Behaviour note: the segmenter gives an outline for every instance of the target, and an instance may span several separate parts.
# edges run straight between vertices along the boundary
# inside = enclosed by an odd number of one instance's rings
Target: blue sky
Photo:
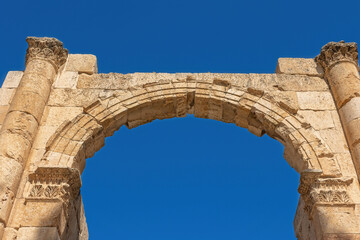
[[[170,240],[295,239],[292,224],[298,198],[297,190],[299,175],[282,159],[283,146],[266,136],[259,138],[236,126],[211,120],[190,117],[158,121],[130,130],[123,127],[113,137],[106,139],[106,146],[88,161],[83,176],[82,192],[91,239],[160,240]],[[46,36],[59,38],[71,53],[91,53],[98,57],[99,72],[199,72],[274,73],[278,57],[315,57],[326,42],[340,40],[360,42],[360,30],[359,1],[300,1],[278,0],[269,1],[193,0],[172,1],[168,0],[68,1],[3,1],[0,6],[0,84],[9,70],[23,70],[27,36]]]

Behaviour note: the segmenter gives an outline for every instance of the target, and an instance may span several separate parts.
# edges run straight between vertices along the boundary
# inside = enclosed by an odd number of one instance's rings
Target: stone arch
[[[184,117],[188,114],[235,124],[248,130],[258,136],[266,134],[285,145],[284,158],[301,176],[298,190],[301,195],[294,222],[295,233],[298,239],[350,239],[360,236],[360,219],[358,213],[360,199],[358,178],[360,171],[358,53],[356,44],[340,42],[325,45],[316,59],[279,59],[275,74],[168,73],[97,74],[96,56],[70,54],[56,38],[28,38],[29,45],[25,71],[11,74],[1,89],[5,96],[5,105],[1,107],[0,160],[0,238],[5,239],[31,235],[30,239],[51,239],[46,235],[51,234],[52,239],[87,239],[86,225],[80,194],[81,176],[86,160],[104,145],[105,138],[110,136],[123,125],[133,128],[156,119]]]
[[[85,107],[83,112],[70,121],[64,122],[47,142],[46,151],[39,166],[58,166],[74,168],[82,172],[85,166],[85,160],[90,157],[104,145],[105,137],[110,136],[123,125],[133,128],[154,120],[176,117],[184,117],[189,113],[201,118],[207,118],[235,124],[246,128],[257,136],[261,136],[266,133],[271,137],[281,142],[285,147],[284,157],[287,161],[297,172],[336,177],[341,175],[332,153],[317,135],[315,131],[309,123],[290,106],[276,100],[276,96],[260,89],[250,88],[244,88],[234,85],[227,81],[215,78],[210,82],[202,82],[188,78],[183,82],[160,82],[145,84],[140,87],[116,92],[110,96],[95,101]]]

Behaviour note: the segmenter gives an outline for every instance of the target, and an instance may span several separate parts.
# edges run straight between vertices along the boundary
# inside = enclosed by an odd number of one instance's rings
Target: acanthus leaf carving
[[[60,195],[60,186],[53,185],[49,185],[45,188],[44,192],[44,196],[50,198],[54,198]]]
[[[335,205],[352,204],[352,201],[348,193],[347,189],[349,185],[353,182],[353,178],[320,178],[321,174],[307,173],[301,174],[300,184],[298,190],[301,196],[305,203],[304,210],[308,212],[310,218],[313,209],[315,205]]]
[[[33,59],[42,59],[47,61],[51,63],[57,71],[66,61],[68,56],[68,50],[63,48],[63,43],[55,38],[41,37],[28,37],[26,40],[29,46],[25,58],[25,64],[26,64]]]
[[[330,42],[324,46],[322,48],[320,53],[315,59],[315,61],[319,63],[324,69],[325,71],[329,69],[334,65],[339,62],[351,62],[355,64],[358,70],[359,70],[359,66],[358,61],[359,60],[358,53],[357,44],[353,42],[351,43],[346,43],[343,41],[339,41],[341,42]]]
[[[42,196],[44,190],[42,185],[40,184],[35,184],[31,189],[29,195],[31,197],[38,197]]]
[[[40,167],[33,173],[29,174],[28,185],[29,183],[29,190],[26,197],[28,199],[59,199],[63,201],[68,201],[72,198],[74,198],[79,194],[81,185],[80,172],[76,169],[69,168],[51,167]]]

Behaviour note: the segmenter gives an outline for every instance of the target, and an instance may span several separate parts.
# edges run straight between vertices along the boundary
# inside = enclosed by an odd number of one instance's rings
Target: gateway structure
[[[9,71],[0,92],[0,239],[36,240],[89,239],[80,192],[81,176],[87,159],[103,146],[105,138],[110,136],[123,125],[133,128],[156,119],[184,117],[188,114],[235,124],[248,130],[258,136],[266,134],[282,143],[285,147],[284,158],[301,176],[298,190],[301,195],[294,222],[295,233],[298,239],[327,240],[344,239],[351,240],[360,239],[360,85],[357,44],[353,43],[333,42],[326,44],[315,59],[279,58],[275,74],[160,73],[97,74],[96,56],[84,54],[69,54],[58,39],[29,37],[25,71]]]

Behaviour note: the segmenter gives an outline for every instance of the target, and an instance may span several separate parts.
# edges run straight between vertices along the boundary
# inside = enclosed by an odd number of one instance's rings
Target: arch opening
[[[130,239],[144,239],[146,232],[150,239],[197,239],[201,237],[208,239],[234,239],[248,235],[261,224],[266,228],[284,229],[281,234],[285,240],[294,236],[291,222],[294,216],[298,197],[296,190],[299,176],[282,161],[281,151],[283,147],[277,142],[267,137],[259,138],[236,126],[215,121],[194,118],[190,116],[183,119],[170,119],[159,121],[133,129],[122,128],[107,141],[106,147],[99,151],[89,161],[83,176],[84,187],[88,187],[87,193],[83,188],[82,193],[91,236],[96,238],[91,229],[95,220],[98,228],[110,229],[108,222],[98,223],[87,211],[102,211],[100,219],[106,216],[118,213],[120,221],[113,225],[119,224],[119,234]],[[89,204],[89,199],[109,190],[114,201],[108,199],[107,204],[96,207],[97,201]],[[110,177],[91,172],[91,168],[101,172],[108,171],[107,175],[117,174],[113,183]],[[267,230],[255,233],[247,239],[261,239]],[[258,214],[249,214],[258,208]],[[273,172],[286,174],[281,177]],[[184,224],[182,230],[176,226]],[[95,188],[92,195],[89,188]],[[133,151],[133,156],[125,157]],[[270,216],[274,216],[270,224],[269,220]],[[155,131],[160,136],[154,137]],[[162,226],[164,232],[159,232]],[[114,208],[111,212],[110,205]],[[106,164],[100,163],[106,160]],[[258,169],[260,163],[262,168]]]

